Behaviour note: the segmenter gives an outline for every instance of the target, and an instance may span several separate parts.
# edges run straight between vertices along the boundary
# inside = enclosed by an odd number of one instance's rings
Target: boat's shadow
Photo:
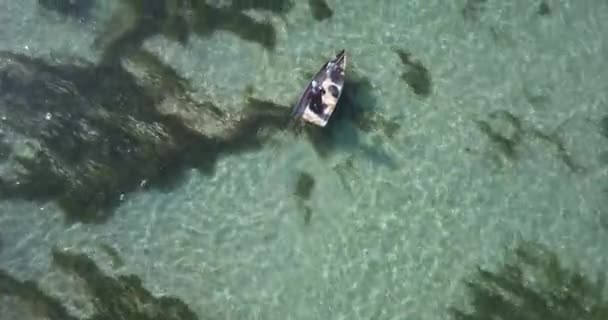
[[[361,154],[373,161],[393,167],[395,166],[394,160],[382,150],[380,145],[364,141],[362,133],[369,130],[366,125],[371,114],[375,113],[376,99],[371,84],[367,78],[351,75],[346,77],[343,93],[331,118],[327,125],[323,128],[313,125],[305,124],[298,129],[299,133],[304,133],[312,144],[318,155],[324,158],[336,152],[353,153]]]

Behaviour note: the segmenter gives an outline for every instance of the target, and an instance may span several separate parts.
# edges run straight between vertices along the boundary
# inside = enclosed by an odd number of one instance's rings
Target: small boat
[[[326,62],[319,71],[313,78],[304,91],[294,108],[292,114],[292,119],[300,119],[318,126],[325,127],[330,117],[334,111],[341,95],[344,84],[345,78],[346,57],[345,50],[341,50],[335,57]]]

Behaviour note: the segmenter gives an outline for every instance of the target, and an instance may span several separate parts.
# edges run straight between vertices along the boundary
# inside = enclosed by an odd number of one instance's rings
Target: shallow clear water
[[[550,1],[552,13],[539,17],[537,1],[489,1],[477,21],[464,19],[461,11],[466,1],[365,1],[327,0],[334,13],[331,19],[315,22],[304,0],[284,17],[270,16],[278,34],[275,52],[222,31],[208,38],[193,37],[185,46],[159,36],[148,39],[143,46],[194,84],[196,96],[210,97],[225,109],[239,110],[244,103],[243,90],[253,84],[255,97],[288,105],[307,82],[302,73],[316,71],[322,61],[344,47],[354,68],[371,82],[376,101],[372,110],[385,119],[393,119],[400,127],[391,137],[380,128],[371,132],[348,128],[336,140],[337,147],[328,157],[321,157],[306,138],[284,135],[259,151],[222,157],[212,175],[193,170],[172,190],[137,192],[127,195],[110,220],[102,224],[63,224],[63,215],[55,204],[12,200],[0,201],[0,267],[18,278],[37,280],[46,291],[71,303],[74,293],[63,289],[66,280],[57,276],[49,254],[51,247],[74,248],[89,255],[108,273],[137,274],[152,293],[178,296],[198,314],[227,319],[443,319],[448,306],[465,302],[463,281],[479,265],[491,267],[501,262],[504,251],[522,239],[546,243],[568,263],[577,263],[592,274],[606,269],[608,262],[607,161],[608,141],[601,133],[600,120],[608,114],[608,37],[608,4],[604,1]],[[99,52],[92,48],[93,37],[104,28],[101,18],[82,23],[39,8],[35,1],[1,1],[0,50],[45,57],[80,57],[96,62]],[[517,158],[509,159],[475,122],[498,117],[498,127],[505,126],[504,110],[518,118],[522,128]],[[405,70],[393,48],[406,49],[430,71],[433,92],[427,97],[417,96],[400,76]],[[309,172],[316,181],[310,199],[304,201],[311,213],[310,222],[305,224],[306,211],[293,191],[300,171]],[[112,269],[107,255],[99,249],[99,243],[110,243],[126,261],[121,268]],[[568,167],[571,162],[586,169],[579,172]],[[70,307],[75,314],[87,314],[75,305]],[[99,17],[112,9],[99,8]],[[542,135],[557,137],[552,143]]]

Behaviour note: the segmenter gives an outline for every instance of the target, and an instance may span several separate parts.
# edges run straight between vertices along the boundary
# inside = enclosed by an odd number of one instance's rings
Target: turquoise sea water
[[[605,272],[608,261],[608,138],[602,136],[601,119],[608,115],[608,3],[604,1],[547,1],[552,12],[545,16],[538,15],[539,1],[479,1],[484,8],[476,19],[464,19],[461,11],[467,1],[403,1],[327,0],[334,16],[321,22],[313,20],[307,1],[298,2],[286,16],[267,15],[277,29],[277,45],[273,53],[224,31],[182,45],[159,36],[147,40],[143,45],[194,85],[197,97],[210,97],[225,109],[238,111],[245,102],[243,90],[253,84],[254,96],[288,106],[308,81],[301,74],[316,71],[324,60],[345,47],[351,67],[370,81],[375,102],[370,107],[380,117],[399,124],[395,134],[386,134],[381,125],[371,131],[347,128],[335,138],[336,149],[323,158],[305,138],[282,134],[259,151],[222,157],[212,176],[193,170],[171,190],[138,192],[126,196],[112,218],[101,224],[63,224],[63,215],[55,204],[10,200],[0,202],[0,267],[20,279],[35,279],[45,291],[64,300],[72,313],[85,316],[90,308],[78,303],[78,292],[67,289],[69,280],[51,266],[51,247],[76,249],[89,255],[109,274],[137,274],[151,293],[178,296],[200,315],[224,319],[445,319],[448,306],[465,304],[463,279],[471,275],[477,266],[492,267],[500,263],[505,251],[523,239],[546,244],[569,264],[577,264],[590,273]],[[94,62],[100,56],[91,44],[113,6],[105,2],[91,21],[79,22],[39,8],[36,1],[0,1],[0,50],[45,57],[80,57]],[[418,96],[401,77],[405,69],[394,48],[407,50],[429,70],[432,86],[429,96]],[[480,123],[500,132],[518,131],[517,155],[511,159]],[[310,199],[303,201],[293,194],[300,171],[309,173],[315,181]],[[115,269],[99,243],[111,244],[122,257],[125,265]]]

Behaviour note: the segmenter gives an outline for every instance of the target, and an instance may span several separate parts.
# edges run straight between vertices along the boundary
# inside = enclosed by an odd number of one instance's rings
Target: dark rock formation
[[[487,4],[487,0],[466,0],[465,5],[461,8],[461,13],[464,18],[468,20],[478,20],[481,14],[485,11]]]
[[[161,185],[177,175],[185,168],[198,168],[211,172],[219,154],[259,148],[263,137],[257,133],[260,127],[275,129],[281,126],[289,109],[268,105],[248,111],[246,115],[227,118],[212,104],[194,105],[178,94],[181,89],[175,86],[176,81],[154,82],[144,75],[136,78],[119,65],[50,65],[43,61],[3,52],[0,56],[0,187],[0,196],[45,200],[56,199],[69,218],[92,222],[103,221],[125,193],[135,190],[145,181],[148,186]],[[190,125],[178,115],[161,113],[158,108],[169,97],[180,100],[182,108],[176,113],[184,113],[188,105],[196,112],[196,120],[204,125]]]
[[[53,262],[68,274],[72,274],[81,279],[93,308],[93,314],[86,320],[105,320],[128,319],[153,320],[195,320],[199,318],[185,303],[174,297],[166,296],[156,297],[143,287],[140,279],[134,275],[123,275],[116,278],[104,274],[90,258],[82,254],[53,250]],[[80,318],[69,312],[62,302],[42,291],[34,281],[19,281],[0,269],[0,298],[0,310],[3,316],[10,317],[14,315],[18,319],[76,320]]]
[[[106,29],[95,41],[97,47],[105,51],[103,61],[108,62],[114,62],[119,57],[138,49],[146,39],[159,35],[184,43],[193,35],[207,37],[220,30],[228,31],[246,41],[253,41],[270,50],[274,49],[276,42],[276,34],[274,26],[266,21],[257,21],[242,11],[251,9],[264,10],[284,14],[292,8],[291,2],[286,0],[262,1],[245,0],[233,1],[231,6],[220,7],[212,6],[205,1],[183,0],[150,0],[144,1],[128,0],[123,2],[125,8],[115,13]]]
[[[81,21],[88,20],[95,5],[95,0],[38,0],[39,5],[47,10],[54,11],[65,16],[72,17]]]
[[[309,224],[312,217],[312,210],[306,202],[310,199],[313,190],[315,186],[315,180],[313,176],[309,173],[305,172],[299,172],[294,193],[297,198],[297,202],[299,207],[304,211],[304,220],[305,224]]]
[[[541,1],[538,6],[537,13],[541,16],[547,16],[551,14],[552,12],[551,6],[546,2],[548,1]]]
[[[230,8],[234,10],[239,11],[252,9],[263,10],[267,10],[279,14],[285,14],[289,12],[293,7],[293,0],[232,0],[231,3]]]
[[[534,319],[580,319],[593,320],[608,319],[608,300],[605,296],[604,274],[599,276],[597,281],[577,270],[564,267],[556,255],[543,246],[526,243],[516,248],[512,257],[497,271],[490,271],[479,268],[473,279],[466,282],[471,300],[471,308],[466,311],[462,308],[451,308],[452,318],[456,320],[481,320],[492,319],[511,320]]]
[[[309,0],[309,7],[315,20],[320,21],[328,19],[332,17],[333,16],[333,12],[325,0]]]
[[[314,178],[310,173],[304,172],[300,172],[298,176],[297,182],[296,184],[295,195],[304,200],[308,200],[310,197],[314,188],[315,182]]]
[[[157,298],[144,288],[139,278],[134,275],[122,275],[114,278],[104,274],[90,258],[83,254],[65,252],[53,250],[53,262],[67,272],[73,273],[85,282],[86,289],[91,296],[96,313],[88,319],[93,320],[138,319],[179,320],[193,320],[198,319],[197,315],[184,303],[177,298],[164,296]]]
[[[406,70],[402,75],[402,79],[411,87],[415,94],[425,97],[431,94],[431,79],[430,74],[427,68],[420,62],[412,58],[411,54],[405,51],[400,49],[395,49],[398,55]]]
[[[608,115],[606,115],[601,118],[599,122],[600,129],[600,133],[605,137],[608,138]]]
[[[62,320],[76,320],[77,318],[71,315],[59,300],[44,293],[35,282],[27,280],[21,281],[11,276],[3,270],[0,270],[0,301],[0,314],[7,319],[39,319]]]
[[[484,133],[488,138],[507,159],[513,160],[518,158],[519,153],[518,151],[525,131],[524,130],[521,120],[517,117],[509,112],[504,110],[499,111],[490,113],[488,120],[489,121],[477,120],[475,122],[482,133]]]
[[[475,120],[475,122],[482,133],[486,135],[489,141],[495,148],[498,153],[494,154],[494,161],[501,167],[505,160],[512,161],[520,160],[524,146],[534,140],[550,147],[555,150],[555,156],[566,165],[569,170],[580,173],[587,169],[572,158],[571,153],[557,133],[561,126],[558,126],[557,131],[546,133],[539,129],[527,124],[518,117],[510,112],[505,110],[497,110],[488,114],[487,120]]]

